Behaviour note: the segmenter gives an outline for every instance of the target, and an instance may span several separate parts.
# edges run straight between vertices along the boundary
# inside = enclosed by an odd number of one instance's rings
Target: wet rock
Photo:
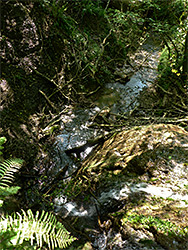
[[[74,203],[69,200],[56,204],[56,212],[66,219],[78,217],[76,227],[88,234],[91,239],[93,249],[123,249],[132,250],[173,249],[182,250],[188,248],[187,234],[188,208],[188,180],[187,176],[188,148],[188,132],[179,126],[162,124],[158,124],[132,128],[133,129],[116,132],[100,146],[94,149],[93,153],[83,160],[84,171],[82,173],[89,179],[89,184],[84,182],[85,191],[91,184],[93,196],[83,203],[84,194],[78,201]],[[101,222],[98,226],[97,219],[99,217]]]
[[[157,124],[159,125],[154,125],[139,127],[134,128],[129,130],[123,131],[113,135],[110,139],[105,142],[103,146],[83,163],[85,165],[91,165],[90,170],[94,172],[97,167],[97,170],[102,169],[107,169],[110,171],[113,167],[113,172],[115,169],[119,169],[122,171],[135,172],[139,174],[143,174],[147,172],[151,175],[153,174],[156,175],[155,171],[167,173],[176,167],[181,164],[184,170],[183,164],[187,161],[188,141],[188,133],[183,128],[173,125]]]
[[[125,237],[137,245],[137,249],[160,249],[179,250],[188,249],[188,244],[187,235],[188,227],[187,223],[188,219],[188,188],[188,171],[187,167],[188,157],[188,132],[179,126],[162,124],[152,125],[139,127],[116,133],[91,155],[83,162],[87,175],[94,179],[97,183],[97,187],[101,190],[98,194],[98,200],[103,204],[101,214],[106,214],[110,213],[119,219],[119,224]],[[118,212],[114,214],[113,210]],[[134,249],[133,245],[130,249]]]
[[[122,83],[122,84],[126,84],[130,79],[134,73],[135,72],[130,71],[132,72],[124,73],[127,71],[123,70],[124,71],[117,70],[114,74],[117,78],[116,77],[116,81],[118,81]]]

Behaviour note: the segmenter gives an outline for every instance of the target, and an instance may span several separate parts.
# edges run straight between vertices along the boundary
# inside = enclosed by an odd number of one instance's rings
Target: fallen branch
[[[86,95],[86,97],[88,97],[94,94],[100,89],[101,89],[101,86],[98,87],[94,90],[88,93],[86,92],[76,92],[77,94],[82,95]]]
[[[56,87],[58,90],[62,95],[64,97],[67,99],[71,99],[69,97],[64,94],[60,88],[60,86],[58,86],[58,84],[52,79],[51,79],[40,72],[33,68],[31,69],[38,75],[45,79],[49,82],[56,86]]]
[[[183,110],[184,110],[188,111],[188,106],[179,104],[180,103],[172,103],[176,106],[177,106]]]
[[[169,95],[173,95],[173,93],[165,90],[163,87],[156,83],[155,83],[157,86],[158,87],[165,93]]]
[[[48,127],[52,126],[56,123],[57,123],[62,120],[61,117],[62,114],[66,114],[69,110],[70,109],[66,108],[60,112],[56,115],[47,123],[45,128],[44,129],[46,129]]]
[[[53,109],[58,110],[55,106],[49,99],[45,93],[41,90],[38,91],[45,97],[45,98],[50,105]]]

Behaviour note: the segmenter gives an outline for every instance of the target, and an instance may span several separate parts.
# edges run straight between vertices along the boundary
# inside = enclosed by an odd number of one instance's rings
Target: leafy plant
[[[14,174],[20,169],[23,163],[23,160],[19,159],[11,159],[9,160],[4,160],[4,161],[0,163],[0,207],[3,205],[3,201],[7,196],[11,195],[16,194],[20,187],[16,186],[11,187],[9,186],[12,182],[14,178]]]
[[[130,11],[125,12],[125,13],[121,11],[116,9],[114,11],[113,9],[109,9],[108,14],[108,20],[110,24],[113,31],[113,33],[116,38],[119,45],[127,47],[136,48],[138,47],[138,44],[139,38],[142,32],[142,24],[144,23],[144,19],[137,13]],[[134,32],[131,31],[135,30],[134,31]]]
[[[41,216],[38,210],[35,215],[30,209],[25,212],[23,209],[21,213],[17,212],[13,213],[13,215],[8,215],[0,214],[0,249],[4,250],[11,249],[27,249],[26,245],[29,240],[32,246],[36,245],[40,247],[45,243],[48,245],[48,249],[53,249],[56,247],[64,248],[73,242],[76,238],[70,236],[70,234],[60,222],[58,222],[54,215],[45,211],[41,211]],[[0,207],[4,208],[3,207],[3,202],[8,195],[16,194],[20,187],[14,186],[9,187],[14,178],[14,174],[20,169],[24,161],[20,159],[11,159],[9,160],[2,160],[0,164]],[[1,145],[6,142],[6,138],[1,136],[0,141],[1,150],[3,148]]]
[[[18,245],[23,244],[24,240],[30,240],[31,245],[34,245],[34,239],[36,239],[37,245],[41,248],[44,242],[48,244],[48,249],[53,249],[56,247],[65,248],[75,240],[60,222],[58,222],[53,214],[48,212],[42,211],[41,216],[38,210],[35,215],[29,208],[26,213],[23,209],[21,214],[17,212],[11,216],[9,215],[5,216],[1,215],[0,220],[0,231],[9,231],[12,229],[15,234],[9,241],[14,245]]]
[[[143,228],[150,230],[153,226],[157,231],[160,231],[167,235],[175,235],[184,236],[186,233],[187,235],[187,227],[183,228],[183,229],[177,226],[173,223],[167,220],[163,220],[157,217],[150,216],[140,215],[136,213],[131,213],[133,214],[126,214],[122,220],[122,223],[123,225],[127,223],[128,222],[136,227]]]
[[[23,163],[23,160],[19,159],[11,159],[9,160],[4,160],[4,161],[0,163],[0,188],[5,187],[9,187],[9,184],[11,184],[14,178],[14,174],[19,170]]]
[[[4,137],[0,137],[0,151],[0,155],[2,155],[2,151],[1,150],[4,149],[4,146],[1,145],[4,144],[6,142],[6,138]]]

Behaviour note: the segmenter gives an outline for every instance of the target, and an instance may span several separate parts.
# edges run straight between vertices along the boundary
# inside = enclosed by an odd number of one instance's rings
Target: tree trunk
[[[183,81],[188,84],[188,30],[187,32],[185,42],[184,54],[183,65],[183,76],[182,74],[183,78]]]

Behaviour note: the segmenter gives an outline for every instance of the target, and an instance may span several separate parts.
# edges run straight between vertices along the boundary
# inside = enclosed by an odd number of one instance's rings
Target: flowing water
[[[132,58],[132,64],[134,68],[134,73],[129,82],[125,83],[121,82],[110,83],[106,84],[105,88],[95,103],[95,107],[88,109],[84,109],[70,110],[70,112],[62,116],[62,127],[63,131],[57,138],[56,147],[61,155],[61,164],[59,161],[59,155],[57,158],[57,169],[65,167],[68,163],[69,167],[65,175],[69,175],[76,170],[76,166],[73,160],[66,155],[65,150],[68,149],[85,144],[88,139],[94,138],[103,132],[98,129],[94,129],[90,128],[90,118],[94,116],[102,110],[106,108],[110,108],[111,112],[118,114],[119,113],[125,113],[133,109],[138,104],[137,99],[139,92],[148,87],[157,78],[157,69],[160,53],[160,47],[153,42],[149,41],[142,46]],[[115,211],[122,206],[123,200],[131,194],[139,191],[152,192],[152,188],[143,184],[135,185],[123,181],[110,184],[112,185],[98,193],[96,198],[91,199],[90,202],[81,202],[71,201],[63,194],[58,197],[54,200],[55,206],[55,212],[62,216],[64,218],[76,217],[80,219],[81,229],[86,227],[93,228],[89,236],[93,239],[93,248],[100,250],[107,249],[109,239],[114,238],[115,237],[117,241],[112,250],[120,249],[131,250],[135,249],[138,250],[138,246],[131,244],[127,245],[127,240],[123,240],[119,234],[114,231],[104,232],[95,231],[94,228],[97,227],[97,217],[98,213],[105,216],[105,214]],[[133,68],[125,64],[122,69],[117,69],[117,71],[121,71],[121,73],[128,74],[133,71]],[[88,147],[81,157],[83,158],[93,149]],[[159,190],[159,196],[168,195],[168,193],[164,190]],[[158,249],[163,249],[159,247]]]
[[[113,82],[115,83],[107,83],[105,87],[102,92],[98,94],[99,98],[95,102],[95,107],[88,109],[80,108],[76,110],[70,110],[67,114],[62,116],[61,128],[63,131],[57,138],[56,144],[61,153],[64,160],[64,165],[73,164],[71,160],[64,152],[64,150],[76,147],[85,144],[87,140],[92,139],[99,135],[103,131],[98,129],[92,129],[90,126],[92,122],[90,118],[94,117],[98,113],[100,113],[103,109],[108,108],[111,112],[116,114],[121,113],[126,113],[135,107],[138,103],[137,98],[139,94],[143,89],[148,87],[157,77],[157,67],[159,59],[160,53],[160,49],[159,45],[155,45],[150,42],[143,45],[132,58],[132,64],[134,68],[134,72],[129,82],[125,83]],[[133,71],[132,67],[128,65],[124,65],[124,66],[121,70],[124,74],[128,74]],[[90,149],[87,149],[85,156],[89,153]],[[121,71],[118,68],[117,71]]]
[[[132,58],[132,68],[128,65],[124,65],[124,66],[121,70],[124,74],[128,74],[132,73],[134,67],[134,73],[131,78],[126,84],[117,82],[111,83],[106,84],[106,90],[107,94],[105,99],[105,95],[100,97],[97,102],[97,103],[101,109],[107,105],[110,106],[112,112],[117,113],[126,113],[127,111],[132,109],[138,104],[137,99],[138,96],[141,91],[151,85],[152,82],[154,82],[157,76],[157,70],[158,62],[160,54],[160,50],[158,45],[151,44],[147,44],[143,45]],[[111,95],[108,94],[109,91],[111,91]]]

